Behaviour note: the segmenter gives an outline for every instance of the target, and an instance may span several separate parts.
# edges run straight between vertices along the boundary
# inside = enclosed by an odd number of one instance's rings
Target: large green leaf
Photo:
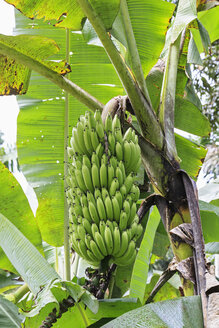
[[[169,21],[173,13],[175,7],[173,4],[159,0],[127,0],[128,9],[135,38],[144,74],[147,75],[150,70],[154,65],[157,61],[163,48],[165,37],[169,23]],[[121,13],[119,13],[113,25],[112,31],[112,35],[118,39],[122,43],[127,47],[127,35],[125,35],[122,23]]]
[[[0,211],[4,216],[8,217],[11,222],[32,242],[32,244],[36,246],[40,252],[43,252],[41,236],[34,216],[24,192],[19,184],[11,172],[0,162]],[[1,248],[0,253],[0,268],[14,272],[13,271],[15,270],[13,266],[5,255]]]
[[[198,328],[203,327],[202,312],[201,302],[199,296],[192,296],[188,297],[184,297],[172,300],[165,301],[147,305],[131,311],[101,327],[106,328],[151,328],[149,327],[158,328]]]
[[[49,0],[43,0],[39,2],[35,1],[30,4],[28,0],[5,0],[9,3],[12,4],[21,12],[26,16],[32,19],[35,18],[42,18],[45,20],[52,21],[56,26],[68,28],[72,30],[80,30],[82,26],[81,27],[82,20],[85,16],[78,3],[77,0],[69,0],[65,1],[59,0],[55,1]],[[90,0],[90,2],[102,19],[107,29],[111,27],[114,19],[117,13],[119,5],[119,0],[110,0],[110,4],[108,0]]]
[[[73,308],[77,308],[79,310],[78,323],[84,323],[84,318],[86,315],[86,307],[90,308],[90,313],[94,313],[94,316],[98,312],[99,304],[96,298],[82,287],[70,281],[55,280],[55,281],[45,287],[37,296],[37,300],[36,305],[32,310],[25,314],[27,317],[25,321],[25,328],[36,328],[40,327],[42,323],[52,310],[56,309],[59,314],[59,309],[64,312],[63,310],[67,303],[65,303],[60,306],[60,303],[67,300],[69,296],[76,302],[73,306]],[[69,322],[72,326],[72,317]],[[87,325],[84,326],[87,327]]]
[[[64,193],[64,183],[63,179],[64,175],[64,136],[65,114],[65,98],[63,92],[46,79],[33,72],[27,97],[19,97],[20,113],[18,117],[18,155],[22,170],[29,182],[35,189],[39,202],[39,206],[37,212],[37,220],[44,240],[55,246],[61,246],[63,242]],[[86,45],[81,34],[71,33],[70,44],[70,58],[72,71],[69,77],[94,95],[98,95],[98,97],[101,101],[106,102],[113,97],[123,92],[120,82],[103,48]],[[20,33],[23,25],[22,33],[26,32],[47,35],[55,39],[60,46],[61,50],[55,59],[58,59],[64,55],[66,36],[63,30],[54,28],[48,29],[47,25],[37,20],[38,29],[24,29],[28,24],[28,20],[17,13],[19,19],[17,28]],[[69,113],[69,134],[71,134],[72,126],[75,125],[79,117],[87,108],[73,98],[70,98]]]
[[[1,295],[0,296],[0,326],[6,328],[19,328],[21,327],[21,323],[23,319],[23,317],[18,311],[18,310],[17,306],[10,302]]]
[[[205,243],[215,242],[219,242],[219,233],[218,235],[219,227],[219,207],[202,201],[199,201],[200,212],[201,216],[202,226]]]
[[[160,221],[160,215],[157,208],[153,206],[153,209],[150,214],[146,227],[144,235],[135,262],[133,269],[131,281],[130,286],[130,297],[138,297],[143,304],[144,300],[147,279],[150,261],[151,254],[153,246],[155,234]]]
[[[205,11],[202,11],[198,13],[198,17],[199,21],[203,24],[203,27],[207,30],[210,37],[210,39],[211,43],[212,43],[219,38],[219,21],[218,23],[219,7],[217,6],[213,8]],[[203,51],[203,45],[199,31],[196,29],[192,29],[192,33],[194,37],[197,46],[200,53]]]
[[[58,275],[55,271],[48,263],[35,247],[4,215],[0,214],[0,245],[7,256],[17,271],[21,275],[23,279],[28,285],[32,292],[35,294],[40,290],[41,286],[43,286],[60,277]]]
[[[16,50],[17,54],[17,61],[20,57],[22,55],[28,56],[31,60],[43,65],[62,75],[67,73],[70,69],[67,66],[65,61],[61,61],[57,62],[46,60],[49,56],[56,54],[59,50],[57,44],[52,40],[48,38],[41,36],[24,35],[10,36],[0,35],[0,51],[7,52],[9,53],[9,57],[1,55],[0,58],[0,72],[1,76],[0,87],[0,94],[23,94],[27,92],[28,85],[30,77],[30,70],[26,67],[15,60],[10,58],[10,50],[12,49]]]

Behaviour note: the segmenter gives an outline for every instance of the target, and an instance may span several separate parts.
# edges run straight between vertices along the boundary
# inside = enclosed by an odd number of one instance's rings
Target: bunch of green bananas
[[[95,114],[86,111],[85,116],[81,116],[76,127],[73,128],[68,153],[72,161],[69,167],[68,183],[70,188],[66,191],[69,206],[70,226],[70,234],[73,249],[83,258],[93,265],[98,266],[103,259],[108,256],[110,260],[118,265],[127,265],[132,263],[136,256],[136,242],[142,233],[143,228],[136,213],[136,203],[139,198],[139,189],[136,183],[136,174],[141,164],[140,149],[138,142],[138,138],[130,127],[123,136],[121,130],[120,121],[116,114],[113,120],[110,114],[108,115],[103,125],[100,112],[96,110]]]

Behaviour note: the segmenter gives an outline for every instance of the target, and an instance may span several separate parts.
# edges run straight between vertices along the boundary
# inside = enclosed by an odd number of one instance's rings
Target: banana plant
[[[39,327],[39,319],[45,318],[41,327],[56,326],[56,319],[63,328],[80,318],[78,327],[87,327],[98,320],[99,326],[114,327],[133,327],[143,320],[145,326],[170,327],[182,314],[188,328],[192,318],[189,308],[194,307],[195,315],[192,322],[194,327],[207,326],[207,310],[206,279],[208,275],[205,260],[204,242],[218,242],[218,237],[213,228],[209,229],[205,215],[201,218],[195,181],[206,153],[202,146],[189,140],[186,132],[202,137],[210,133],[210,123],[199,111],[197,98],[191,86],[191,75],[190,64],[201,63],[200,52],[206,51],[218,37],[218,29],[206,23],[208,17],[217,17],[218,8],[213,4],[211,9],[206,1],[179,1],[177,7],[172,3],[161,1],[126,0],[100,1],[93,0],[55,1],[43,1],[29,6],[28,1],[8,1],[21,12],[16,14],[16,36],[0,36],[1,94],[16,94],[21,109],[18,119],[18,156],[22,171],[35,190],[39,203],[35,219],[30,214],[36,234],[32,241],[32,232],[18,222],[23,215],[21,204],[18,218],[8,210],[8,198],[1,202],[2,226],[8,219],[12,222],[10,238],[15,228],[29,240],[24,243],[33,251],[26,254],[29,258],[33,254],[43,266],[48,267],[40,256],[42,251],[41,239],[55,247],[65,245],[65,281],[61,281],[54,270],[37,280],[35,287],[24,271],[29,269],[24,262],[25,270],[17,263],[15,256],[16,248],[8,251],[6,242],[0,243],[3,250],[0,262],[1,268],[20,274],[38,300],[37,311],[25,305],[24,313],[30,311],[31,315],[25,320],[25,327]],[[115,287],[109,287],[111,296],[118,296],[120,300],[112,299],[99,301],[99,311],[90,295],[71,285],[68,205],[65,193],[67,186],[69,135],[78,118],[88,110],[114,114],[119,111],[126,114],[122,123],[124,131],[132,127],[135,131],[141,151],[143,179],[139,177],[139,183],[144,184],[146,175],[151,187],[151,192],[141,194],[141,205],[137,214],[144,224],[145,230],[134,265],[117,271],[111,282],[115,281]],[[162,257],[162,241],[171,246],[174,256],[168,268],[157,281],[153,290],[146,291],[151,253]],[[154,304],[149,304],[161,288],[178,271],[181,281],[181,292],[185,298]],[[159,306],[176,312],[172,323],[168,326],[168,315],[164,316],[159,312]],[[212,226],[217,226],[217,208],[205,206],[201,210],[212,214]],[[63,300],[70,300],[71,305],[66,307],[67,313],[63,314]],[[130,299],[122,298],[122,289],[129,290]],[[11,175],[2,167],[3,176],[2,183]],[[16,299],[8,297],[17,304],[23,294],[23,290]],[[81,309],[80,300],[91,309]],[[175,311],[182,303],[186,311]],[[155,251],[156,239],[160,247]],[[30,242],[39,249],[28,246]],[[147,218],[147,211],[153,207]],[[36,272],[32,270],[33,280]],[[125,286],[126,276],[129,284]],[[4,307],[9,304],[4,300]],[[43,304],[44,295],[47,301]],[[179,296],[175,290],[174,296]],[[150,313],[150,318],[144,312]]]

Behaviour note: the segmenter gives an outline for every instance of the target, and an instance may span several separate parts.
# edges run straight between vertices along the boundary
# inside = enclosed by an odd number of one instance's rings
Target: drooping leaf
[[[131,281],[130,286],[130,297],[138,297],[142,304],[144,301],[144,297],[149,267],[151,254],[153,246],[155,234],[160,221],[160,215],[156,207],[154,207],[150,214],[142,241],[134,264]]]
[[[157,0],[143,1],[145,0],[128,0],[127,3],[132,26],[134,33],[138,50],[144,74],[147,75],[150,70],[154,65],[157,61],[159,57],[162,50],[168,25],[173,12],[175,7],[173,4]],[[112,35],[127,47],[127,43],[126,38],[129,37],[125,35],[121,19],[121,14],[119,13],[113,25],[112,32],[111,30]],[[156,15],[154,14],[156,11]]]
[[[175,17],[172,28],[171,29],[171,43],[172,43],[177,39],[179,35],[187,26],[192,21],[197,18],[196,1],[194,0],[180,0],[178,4],[176,17]]]
[[[0,161],[0,209],[1,213],[5,216],[23,233],[26,238],[30,240],[32,244],[36,246],[41,253],[43,253],[41,236],[34,216],[27,199],[20,185],[15,178],[11,172]],[[0,253],[0,268],[14,272],[15,270],[13,266],[5,255],[1,248]]]
[[[219,38],[219,22],[218,24],[219,7],[217,6],[213,8],[208,10],[199,12],[198,14],[198,18],[200,22],[207,31],[209,36],[210,36],[210,41],[212,43]],[[203,47],[201,37],[199,31],[196,29],[192,29],[192,33],[200,53],[203,51]]]
[[[32,292],[35,294],[39,291],[42,286],[60,277],[58,275],[54,270],[31,242],[17,229],[15,225],[10,222],[4,215],[0,214],[0,245],[8,258],[17,271],[21,275],[23,279],[28,285]]]
[[[20,328],[23,320],[23,316],[19,313],[18,308],[18,307],[11,302],[4,298],[4,296],[0,295],[0,326],[6,328]]]
[[[177,134],[175,134],[175,138],[177,150],[178,155],[181,160],[180,164],[181,168],[187,172],[191,177],[196,178],[202,165],[202,163],[204,159],[207,152],[202,146],[197,145],[189,140]]]
[[[149,327],[158,328],[198,328],[203,327],[202,313],[200,297],[198,296],[192,296],[188,297],[182,297],[177,299],[154,303],[146,305],[135,310],[129,312],[101,327],[106,328],[151,328]]]
[[[85,328],[89,326],[92,327],[101,327],[107,322],[119,316],[128,311],[138,308],[140,305],[137,299],[125,298],[119,299],[105,299],[99,301],[99,311],[95,314],[88,309],[84,310],[85,322],[83,320],[80,313],[81,309],[77,306],[70,308],[68,312],[64,313],[62,317],[54,324],[54,328],[58,328],[69,327],[69,323],[71,322],[72,318],[74,318],[74,328]]]
[[[62,75],[64,75],[70,71],[69,67],[65,61],[61,61],[57,62],[45,60],[50,56],[56,54],[59,50],[58,46],[54,41],[50,39],[45,37],[26,35],[8,36],[4,35],[0,35],[0,51],[3,55],[0,56],[0,71],[1,75],[0,88],[0,94],[23,94],[27,92],[30,76],[30,70],[22,64],[19,64],[19,58],[24,55],[28,57],[29,59],[38,63],[39,65],[42,64],[56,72]],[[16,53],[15,58],[11,59],[10,57],[11,53],[12,48]]]

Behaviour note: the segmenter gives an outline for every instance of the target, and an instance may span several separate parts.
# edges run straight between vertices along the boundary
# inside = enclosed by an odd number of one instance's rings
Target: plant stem
[[[49,68],[43,64],[32,58],[28,56],[23,54],[15,49],[8,46],[0,42],[0,54],[11,58],[33,70],[45,77],[51,81],[62,89],[68,93],[72,95],[82,103],[92,110],[94,111],[98,108],[101,112],[104,106],[104,105],[94,97],[74,83],[65,77],[62,76],[58,73]]]
[[[147,100],[135,82],[123,59],[120,55],[105,28],[100,18],[91,5],[88,0],[78,0],[79,4],[93,26],[106,51],[118,74],[127,93],[131,103],[140,125],[143,135],[147,139],[159,149],[162,149],[164,141],[162,129],[161,128],[154,112]]]
[[[65,269],[65,277],[66,281],[71,279],[70,264],[70,255],[69,234],[69,222],[68,207],[66,195],[64,192],[64,247]],[[66,178],[68,173],[68,155],[67,151],[68,143],[68,139],[69,117],[69,95],[66,91],[65,98],[65,109],[64,130],[64,190],[66,190],[67,186]],[[70,38],[70,34],[69,29],[66,29],[66,59],[68,63],[70,58],[69,56]]]
[[[161,102],[159,110],[159,120],[163,128],[167,145],[167,152],[170,160],[174,159],[178,159],[176,147],[175,143],[174,126],[175,97],[176,89],[176,81],[177,75],[180,47],[181,33],[173,44],[172,42],[169,47],[168,56],[166,62],[164,74],[160,99]]]
[[[111,275],[109,285],[108,289],[109,287],[109,292],[108,299],[112,298],[113,288],[114,288],[115,280],[116,270],[112,272]]]
[[[30,290],[28,285],[25,282],[25,284],[18,288],[14,293],[6,294],[5,297],[7,299],[15,304],[18,303],[21,298]]]
[[[136,42],[130,18],[128,9],[127,2],[126,0],[121,0],[120,8],[121,10],[121,14],[123,21],[123,23],[127,37],[128,49],[130,54],[133,70],[138,83],[148,102],[151,106],[152,108],[150,97],[147,89],[145,80],[138,51]]]
[[[59,262],[58,253],[58,249],[59,248],[55,247],[55,269],[58,274],[59,272]]]

